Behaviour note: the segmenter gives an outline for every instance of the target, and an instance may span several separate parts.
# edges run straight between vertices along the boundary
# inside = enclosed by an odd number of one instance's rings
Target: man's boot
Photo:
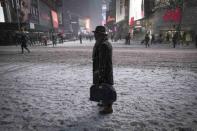
[[[109,114],[113,113],[113,111],[112,104],[108,104],[106,107],[105,105],[103,110],[98,113],[102,114]]]

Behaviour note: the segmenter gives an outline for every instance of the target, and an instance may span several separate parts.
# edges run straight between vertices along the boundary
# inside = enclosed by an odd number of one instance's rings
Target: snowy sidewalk
[[[115,82],[114,86],[117,91],[118,98],[113,107],[115,113],[104,116],[98,114],[99,108],[94,102],[89,101],[89,88],[92,83],[92,71],[91,52],[90,48],[58,48],[42,47],[40,48],[33,48],[31,53],[22,55],[17,53],[18,49],[13,47],[9,53],[9,48],[5,49],[4,52],[0,52],[0,115],[0,131],[197,131],[197,85],[197,63],[196,50],[159,50],[155,51],[143,49],[118,49],[114,50],[114,78]]]
[[[58,43],[57,46],[60,47],[77,47],[75,46],[79,47],[94,46],[95,40],[90,41],[88,40],[83,40],[82,44],[81,45],[79,40],[75,40],[77,41],[69,41],[62,43],[64,44]],[[140,41],[132,41],[132,39],[130,45],[125,45],[125,40],[121,40],[114,42],[113,43],[110,39],[109,41],[111,42],[112,46],[116,48],[116,47],[123,48],[145,48],[145,46],[143,43],[142,45]],[[154,43],[156,44],[151,44],[149,48],[158,48],[169,49],[173,48],[173,47],[172,43],[164,43],[158,44],[160,43]],[[188,45],[178,45],[177,44],[176,49],[194,49],[196,48],[194,44],[195,43],[191,43]],[[53,44],[48,45],[51,47],[52,45]]]

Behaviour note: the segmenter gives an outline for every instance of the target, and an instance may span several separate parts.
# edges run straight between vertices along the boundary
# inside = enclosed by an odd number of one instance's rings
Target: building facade
[[[106,14],[106,26],[110,35],[111,36],[116,40],[124,38],[127,34],[129,29],[128,24],[128,17],[127,19],[128,13],[128,7],[129,9],[128,2],[130,0],[111,0],[110,2],[109,0],[109,5]]]
[[[57,8],[57,4],[56,0],[1,0],[1,4],[3,8],[4,17],[5,21],[0,23],[1,36],[0,43],[5,44],[5,43],[10,44],[11,44],[15,41],[11,39],[9,41],[4,37],[8,37],[13,38],[16,32],[22,29],[25,29],[26,31],[33,32],[53,32],[57,32],[59,27],[59,24],[57,12],[58,12]]]
[[[107,12],[106,21],[106,25],[110,30],[114,30],[117,35],[125,36],[126,33],[130,32],[134,39],[139,39],[139,40],[143,39],[146,33],[153,34],[157,37],[161,35],[163,40],[165,41],[167,35],[170,36],[170,40],[178,28],[180,30],[183,41],[193,41],[196,33],[197,35],[197,4],[195,0],[183,0],[181,13],[176,4],[169,0],[115,0],[111,0],[109,4],[109,8]],[[177,3],[180,5],[181,0]],[[178,1],[173,1],[176,2]],[[115,15],[115,20],[114,18]]]
[[[108,30],[108,32],[112,33],[113,34],[116,30],[116,25],[115,27],[116,21],[116,1],[115,0],[111,0],[110,2],[109,0],[109,3],[107,7],[106,16],[106,26]]]
[[[52,11],[54,11],[56,14],[57,12],[56,0],[5,0],[2,2],[3,4],[5,19],[5,23],[8,23],[13,25],[17,23],[19,26],[18,28],[25,25],[25,27],[27,30],[38,31],[48,31],[54,28],[53,23]]]
[[[75,35],[81,32],[86,31],[90,32],[90,31],[94,30],[97,25],[101,25],[102,23],[102,1],[98,0],[80,0],[80,2],[77,0],[63,0],[62,8],[63,10],[63,20],[64,32],[69,33],[73,32]],[[85,21],[85,25],[84,23]]]
[[[158,0],[156,1],[155,2],[155,7],[156,9],[149,18],[146,19],[146,23],[148,23],[146,27],[146,30],[150,30],[151,32],[157,36],[161,35],[163,40],[165,41],[168,39],[170,39],[166,37],[169,36],[171,41],[174,34],[174,33],[180,30],[181,40],[186,42],[190,42],[194,41],[195,34],[197,34],[197,24],[196,26],[197,20],[197,4],[195,0],[186,1],[184,0],[182,4],[182,11],[180,11],[178,6],[176,6],[173,8],[169,8],[169,5],[162,4],[162,6],[158,4],[157,5]],[[162,7],[157,7],[160,6]]]

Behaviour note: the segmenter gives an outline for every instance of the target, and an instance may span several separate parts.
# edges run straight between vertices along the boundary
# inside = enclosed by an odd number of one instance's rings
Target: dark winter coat
[[[113,73],[112,56],[112,47],[110,43],[108,42],[107,38],[104,38],[100,40],[97,40],[96,44],[94,45],[93,52],[93,84],[107,83],[108,84],[112,85],[114,84],[113,79]]]
[[[150,39],[147,33],[145,36],[145,42],[148,43]]]
[[[177,44],[176,43],[178,38],[178,34],[176,33],[175,33],[172,39],[173,43]]]
[[[27,45],[27,36],[24,34],[22,34],[21,37],[21,46],[22,46],[26,47]]]

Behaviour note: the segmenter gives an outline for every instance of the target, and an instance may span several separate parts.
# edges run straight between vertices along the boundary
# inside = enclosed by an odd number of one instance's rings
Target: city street
[[[51,45],[47,46],[29,46],[31,53],[27,53],[21,54],[20,46],[4,46],[0,47],[0,131],[197,131],[197,49],[179,46],[174,50],[171,45],[153,45],[149,48],[139,44],[126,45],[119,43],[113,43],[113,60],[115,88],[117,92],[117,101],[113,104],[114,113],[109,115],[101,115],[98,113],[100,109],[95,102],[89,101],[89,89],[92,84],[92,50],[94,43],[85,41],[83,44],[79,44],[79,40],[74,42],[66,42],[63,44],[58,44],[55,48]]]

